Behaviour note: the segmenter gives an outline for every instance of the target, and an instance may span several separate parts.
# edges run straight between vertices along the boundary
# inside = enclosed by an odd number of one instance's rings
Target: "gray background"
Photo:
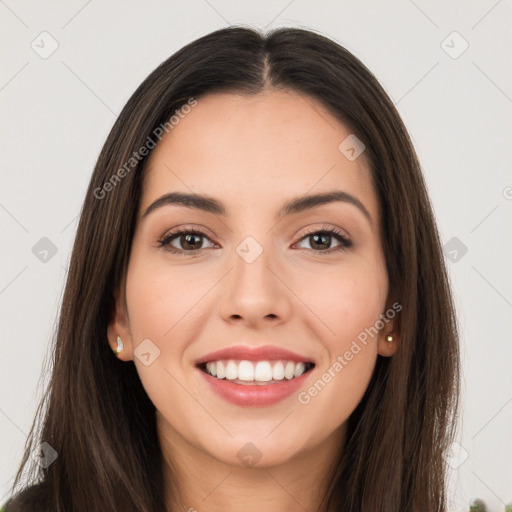
[[[510,319],[512,311],[511,223],[512,217],[512,179],[510,154],[512,101],[512,6],[510,0],[432,2],[428,0],[315,2],[297,0],[245,2],[205,0],[171,2],[57,1],[48,2],[0,0],[0,42],[1,170],[0,209],[2,260],[0,271],[1,356],[0,442],[1,456],[0,495],[3,501],[15,473],[42,389],[41,372],[58,309],[81,204],[99,151],[118,113],[140,82],[161,62],[191,40],[219,28],[240,23],[267,28],[293,25],[318,30],[351,50],[375,74],[394,101],[412,137],[423,168],[438,221],[453,286],[460,323],[464,371],[461,419],[458,440],[450,459],[450,510],[467,510],[470,498],[481,497],[492,511],[504,511],[504,504],[512,501],[512,396]],[[48,252],[47,237],[57,252]],[[47,56],[52,44],[59,44],[55,52]]]

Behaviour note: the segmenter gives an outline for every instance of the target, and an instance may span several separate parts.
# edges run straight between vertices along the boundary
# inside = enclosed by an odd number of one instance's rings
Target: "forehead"
[[[321,103],[310,97],[290,90],[267,90],[254,96],[224,93],[215,93],[199,98],[196,105],[180,115],[179,120],[152,151],[145,170],[141,211],[162,194],[174,191],[212,195],[237,209],[253,205],[262,208],[272,204],[277,209],[286,198],[337,189],[357,196],[376,220],[378,215],[376,197],[364,153],[351,162],[338,147],[351,133],[349,128],[329,113]]]

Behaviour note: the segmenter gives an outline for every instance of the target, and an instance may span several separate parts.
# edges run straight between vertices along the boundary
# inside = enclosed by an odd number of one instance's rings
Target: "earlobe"
[[[390,331],[380,335],[378,342],[378,351],[379,355],[386,357],[390,357],[394,355],[398,347],[399,343],[398,334]]]
[[[378,336],[378,354],[384,357],[392,357],[396,352],[400,344],[400,322],[396,315],[402,310],[401,304],[397,301],[391,302],[388,296],[387,308],[384,314],[380,316],[386,317],[383,322],[382,329]]]
[[[129,361],[132,360],[131,353],[131,336],[128,319],[124,305],[118,293],[116,293],[113,309],[107,329],[107,338],[111,349],[118,358],[125,361]]]

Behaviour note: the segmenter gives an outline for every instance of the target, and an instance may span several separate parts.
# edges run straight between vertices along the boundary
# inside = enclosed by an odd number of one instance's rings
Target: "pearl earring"
[[[124,346],[124,345],[120,337],[118,335],[117,340],[117,347],[115,350],[116,354],[118,354],[123,350]]]
[[[387,335],[386,339],[389,343],[390,342],[393,340],[393,337],[390,335]]]

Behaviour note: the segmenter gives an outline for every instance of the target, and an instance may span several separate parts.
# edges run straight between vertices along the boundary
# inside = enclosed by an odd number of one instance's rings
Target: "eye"
[[[165,235],[158,242],[158,246],[172,253],[185,255],[186,254],[194,254],[206,248],[202,246],[202,239],[206,239],[212,244],[210,247],[216,246],[203,231],[195,229],[179,228],[172,232]],[[322,254],[331,254],[335,252],[349,249],[354,244],[344,234],[335,228],[327,228],[319,230],[313,231],[308,233],[300,239],[310,241],[310,247],[306,249]],[[329,248],[333,238],[339,242],[337,246]],[[171,244],[177,242],[182,247],[177,247]]]
[[[309,249],[321,254],[331,254],[334,252],[346,250],[353,246],[353,242],[347,238],[344,234],[335,228],[327,228],[322,230],[312,231],[300,239],[310,241],[310,247]],[[332,248],[327,247],[327,251],[325,246],[330,246],[333,238],[339,241],[339,245]],[[315,250],[319,248],[321,250]]]
[[[199,230],[187,229],[181,229],[181,228],[165,235],[158,242],[159,246],[172,253],[180,253],[184,254],[189,253],[193,253],[203,249],[201,242],[201,238],[209,239],[206,234]],[[176,247],[171,244],[176,240],[183,247]]]

